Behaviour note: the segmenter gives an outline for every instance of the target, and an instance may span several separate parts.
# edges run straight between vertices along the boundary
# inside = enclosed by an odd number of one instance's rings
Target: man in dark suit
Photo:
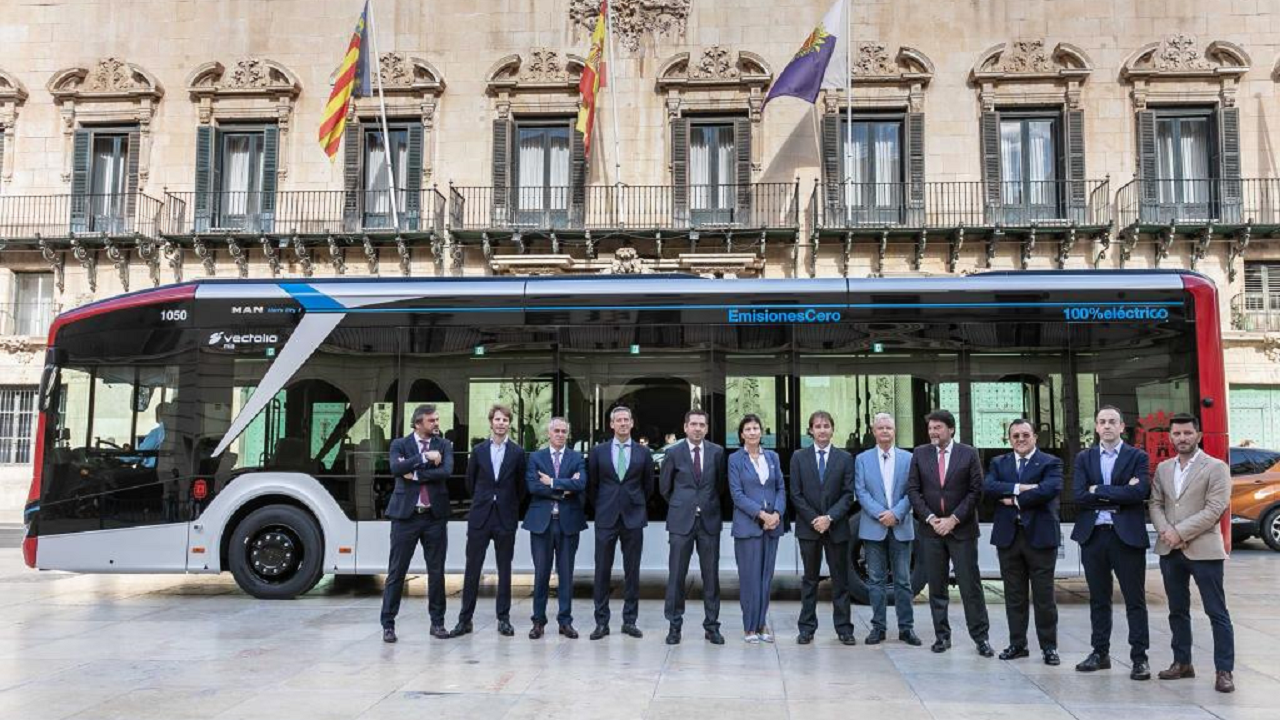
[[[968,631],[982,657],[991,657],[995,654],[988,641],[989,621],[980,580],[977,543],[980,534],[977,516],[983,481],[981,462],[974,448],[954,441],[955,418],[948,410],[936,410],[926,416],[930,444],[919,446],[914,450],[908,476],[908,496],[920,526],[919,540],[928,577],[930,606],[936,638],[931,650],[937,654],[951,648],[951,631],[948,618],[949,590],[948,586],[949,568],[953,567],[962,598]]]
[[[506,406],[495,403],[488,412],[491,437],[473,447],[467,466],[466,487],[472,498],[468,519],[465,568],[461,611],[452,635],[459,636],[473,632],[472,624],[482,572],[490,542],[494,545],[499,579],[496,606],[498,632],[504,636],[514,636],[514,629],[510,622],[511,590],[511,573],[520,504],[526,492],[525,471],[526,458],[523,449],[509,438],[512,410]]]
[[[445,610],[444,566],[447,547],[447,523],[450,511],[447,483],[453,469],[453,449],[451,443],[438,435],[439,415],[434,405],[424,404],[415,409],[412,418],[413,433],[392,442],[389,450],[391,471],[395,478],[395,487],[385,514],[391,520],[389,568],[383,595],[381,618],[384,642],[396,643],[395,621],[400,605],[405,576],[418,544],[422,546],[428,574],[428,608],[431,624],[430,634],[437,639],[449,639],[450,633],[444,628]]]
[[[717,646],[724,643],[718,619],[720,601],[718,573],[722,524],[720,494],[726,484],[723,448],[705,439],[708,428],[708,414],[699,408],[686,412],[684,421],[685,441],[669,448],[661,465],[660,490],[669,507],[666,524],[669,536],[669,573],[665,602],[665,616],[670,625],[666,643],[672,645],[680,643],[685,602],[687,574],[692,554],[696,545],[703,587],[705,639]]]
[[[997,549],[1004,586],[1010,645],[998,655],[1003,661],[1029,656],[1027,636],[1030,605],[1033,601],[1037,638],[1046,665],[1060,665],[1057,649],[1057,611],[1054,593],[1054,576],[1060,537],[1058,508],[1063,479],[1061,459],[1037,450],[1035,429],[1027,420],[1020,418],[1009,423],[1008,434],[1013,452],[996,458],[989,466],[984,486],[984,492],[997,498],[991,542]]]
[[[636,624],[638,616],[640,562],[647,516],[647,504],[654,491],[654,461],[648,448],[632,440],[633,417],[629,408],[619,405],[610,412],[610,423],[614,434],[611,439],[592,448],[588,461],[588,499],[594,510],[595,528],[595,560],[594,597],[596,626],[589,639],[597,640],[609,634],[612,569],[617,545],[621,542],[624,577],[623,633],[639,639],[643,635]]]
[[[557,573],[559,611],[557,618],[560,634],[574,640],[579,636],[572,624],[571,608],[573,589],[574,563],[581,531],[587,528],[582,500],[587,482],[585,462],[581,454],[566,447],[569,434],[569,424],[564,418],[556,417],[548,422],[549,446],[529,455],[526,483],[531,499],[524,521],[524,528],[530,532],[531,553],[534,565],[534,579],[532,627],[529,633],[530,640],[542,638],[547,622],[546,609],[549,593],[549,584],[553,563]]]
[[[1145,505],[1150,493],[1150,472],[1148,454],[1121,441],[1125,426],[1120,411],[1112,406],[1103,406],[1095,416],[1095,431],[1100,443],[1081,452],[1075,458],[1073,480],[1075,502],[1080,506],[1072,536],[1081,546],[1081,558],[1090,595],[1091,639],[1092,653],[1075,668],[1082,673],[1111,668],[1109,654],[1112,625],[1112,576],[1114,572],[1125,601],[1132,663],[1130,677],[1135,680],[1148,680],[1151,676],[1147,652],[1149,645],[1149,629],[1145,595],[1146,553],[1149,543],[1146,527]]]
[[[814,444],[793,454],[790,463],[790,501],[797,517],[795,532],[799,543],[803,567],[801,607],[797,640],[799,644],[810,644],[817,629],[816,603],[823,553],[831,574],[833,598],[833,621],[840,642],[846,645],[856,645],[851,615],[847,578],[848,568],[849,516],[854,504],[854,462],[850,453],[831,445],[835,422],[829,412],[818,410],[810,416],[808,427]]]

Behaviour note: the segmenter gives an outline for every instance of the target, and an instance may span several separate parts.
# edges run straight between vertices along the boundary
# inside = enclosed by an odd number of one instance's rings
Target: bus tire
[[[850,566],[848,571],[849,583],[849,592],[851,601],[857,604],[868,605],[870,601],[863,546],[864,542],[854,531],[851,535],[849,546],[850,550]],[[913,596],[918,595],[925,586],[927,581],[924,565],[920,558],[919,544],[913,541],[911,567],[911,588]],[[892,590],[888,589],[888,603],[893,605]]]
[[[233,531],[228,550],[228,565],[241,590],[259,599],[292,599],[311,590],[323,576],[323,544],[321,530],[313,517],[301,509],[290,505],[276,504],[257,509],[244,518]]]

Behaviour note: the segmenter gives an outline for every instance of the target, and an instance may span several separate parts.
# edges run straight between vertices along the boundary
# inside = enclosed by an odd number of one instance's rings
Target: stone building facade
[[[863,0],[853,3],[853,98],[828,90],[813,107],[790,98],[763,105],[768,88],[827,9],[828,0],[615,0],[614,50],[590,156],[572,127],[594,0],[500,0],[376,3],[374,29],[391,128],[384,143],[376,97],[357,100],[339,157],[331,163],[314,140],[333,75],[361,6],[357,0],[151,0],[129,3],[97,1],[13,4],[0,25],[0,306],[0,509],[20,508],[30,471],[31,407],[49,315],[114,293],[205,277],[433,276],[680,271],[723,276],[799,277],[969,273],[994,270],[1183,267],[1206,273],[1220,286],[1234,438],[1280,447],[1280,185],[1275,147],[1280,119],[1280,7],[1262,0],[1143,2],[1136,0]],[[397,191],[393,197],[385,160],[389,143]]]

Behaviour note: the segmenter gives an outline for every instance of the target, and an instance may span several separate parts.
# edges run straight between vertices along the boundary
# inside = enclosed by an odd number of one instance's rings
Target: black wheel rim
[[[280,584],[288,581],[296,575],[304,558],[304,548],[295,530],[287,525],[274,524],[261,528],[247,539],[245,547],[247,565],[256,578],[268,584]]]

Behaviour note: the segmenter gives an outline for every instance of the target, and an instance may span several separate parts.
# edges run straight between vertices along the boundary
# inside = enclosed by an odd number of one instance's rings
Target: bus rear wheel
[[[312,589],[323,576],[323,555],[321,531],[314,519],[301,509],[288,505],[270,505],[253,511],[236,526],[230,541],[228,563],[233,576],[242,590],[259,599],[291,599]]]

